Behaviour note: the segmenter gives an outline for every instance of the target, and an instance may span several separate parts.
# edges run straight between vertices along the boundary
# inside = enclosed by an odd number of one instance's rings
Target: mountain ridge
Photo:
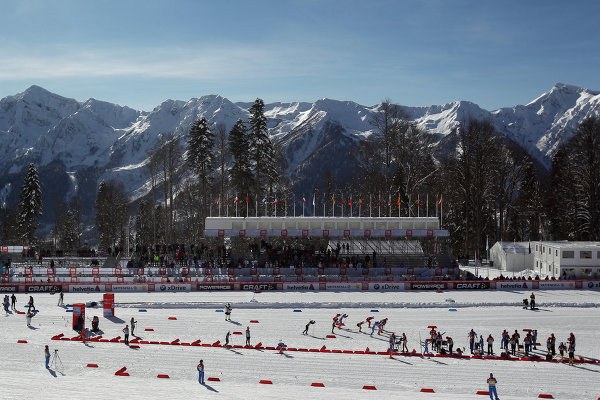
[[[148,156],[162,135],[170,133],[185,137],[192,123],[199,117],[205,117],[211,124],[224,123],[227,133],[238,119],[247,120],[250,102],[234,102],[215,93],[185,100],[164,100],[151,111],[142,111],[92,98],[82,102],[55,94],[37,85],[32,85],[23,92],[2,98],[0,102],[0,170],[7,176],[0,180],[0,192],[5,196],[1,200],[8,203],[16,197],[15,188],[20,187],[19,175],[26,164],[33,162],[40,167],[52,165],[54,169],[60,166],[73,182],[72,190],[83,190],[77,183],[78,175],[85,176],[85,190],[94,192],[100,180],[113,178],[121,180],[133,201],[146,193],[147,176],[144,170]],[[469,101],[464,100],[422,107],[400,106],[411,121],[435,136],[438,142],[470,119],[488,119],[500,134],[521,146],[547,169],[559,144],[571,137],[579,123],[587,117],[600,115],[600,92],[558,82],[549,90],[527,104],[488,111]],[[295,187],[308,190],[317,184],[315,175],[326,168],[341,178],[353,164],[352,150],[357,143],[377,134],[370,122],[379,105],[365,106],[355,102],[324,98],[311,102],[277,102],[265,104],[265,114],[272,139],[281,145],[286,161],[285,173]],[[337,164],[332,162],[331,151],[340,157]],[[73,197],[74,193],[65,193],[65,198]]]

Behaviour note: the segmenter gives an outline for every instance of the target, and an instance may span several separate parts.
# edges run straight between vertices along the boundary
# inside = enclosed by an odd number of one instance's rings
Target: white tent
[[[533,253],[530,242],[496,242],[490,249],[490,259],[495,267],[501,270],[511,272],[517,272],[529,269],[533,269]]]

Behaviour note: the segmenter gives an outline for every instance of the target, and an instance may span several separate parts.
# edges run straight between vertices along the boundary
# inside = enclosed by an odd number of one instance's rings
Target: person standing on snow
[[[28,328],[29,327],[31,327],[31,320],[34,315],[31,311],[27,311],[26,318]]]
[[[468,334],[469,344],[471,354],[473,354],[474,348],[475,347],[476,333],[472,328],[471,330]]]
[[[453,341],[452,337],[448,336],[447,335],[446,339],[448,347],[449,353],[451,356],[453,353]]]
[[[197,370],[199,374],[198,379],[198,380],[200,384],[204,384],[204,365],[203,360],[200,360],[198,365],[197,366]]]
[[[60,307],[64,306],[64,292],[61,291],[59,294],[59,299],[57,305],[58,306],[62,306]]]
[[[407,337],[405,333],[403,331],[401,339],[402,343],[402,352],[407,352],[409,351],[407,345]]]
[[[129,328],[127,324],[123,329],[122,331],[124,335],[124,343],[127,345],[129,345]]]
[[[11,296],[11,307],[13,311],[16,311],[16,300],[17,300],[15,295],[14,292]]]
[[[245,333],[246,339],[246,346],[250,346],[251,333],[250,332],[249,325],[246,329]]]
[[[231,334],[229,330],[226,335],[225,342],[225,347],[228,347],[229,346],[229,342],[230,336]]]
[[[499,400],[496,387],[497,381],[495,377],[494,379],[493,373],[490,373],[490,377],[487,380],[488,387],[489,391],[489,395],[491,400]]]
[[[230,316],[231,315],[232,307],[230,303],[227,303],[225,307],[225,320],[227,321],[231,321]]]
[[[494,339],[490,333],[487,339],[487,355],[493,355],[493,347]]]
[[[131,335],[134,336],[135,336],[134,332],[137,322],[134,318],[133,316],[130,321],[131,327]]]
[[[45,365],[46,369],[49,369],[50,355],[49,345],[45,345],[44,353],[45,359]]]

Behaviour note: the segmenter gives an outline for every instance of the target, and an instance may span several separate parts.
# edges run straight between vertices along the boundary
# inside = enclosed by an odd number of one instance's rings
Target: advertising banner
[[[490,282],[455,282],[454,285],[454,289],[459,290],[486,290],[491,288],[491,286]]]
[[[192,284],[186,283],[162,283],[160,284],[155,284],[154,287],[154,291],[157,292],[190,292],[192,289]]]
[[[283,286],[283,290],[298,291],[315,291],[319,290],[318,283],[314,283],[310,282],[303,283],[299,282],[300,283],[284,283]]]
[[[75,285],[68,285],[68,291],[74,293],[83,293],[100,292],[104,292],[105,290],[105,285],[103,284],[79,284]]]
[[[1,285],[0,288],[0,293],[14,293],[18,292],[18,285]]]
[[[233,284],[223,283],[198,283],[196,287],[197,291],[229,291],[234,289],[234,285]]]
[[[443,290],[447,289],[447,283],[445,282],[414,282],[410,284],[411,286],[411,290],[436,290],[440,289]]]
[[[368,290],[377,291],[405,291],[405,284],[403,283],[394,283],[382,282],[380,283],[369,283],[368,286]]]
[[[496,284],[496,289],[501,290],[507,290],[505,289],[514,290],[529,290],[533,288],[533,282],[521,281],[497,281]]]
[[[244,284],[240,284],[240,289],[244,291],[269,291],[278,290],[277,285],[273,283],[242,283]]]
[[[339,290],[346,291],[357,291],[362,290],[362,284],[359,282],[356,283],[344,282],[331,283],[327,282],[326,285],[326,290],[331,291]]]
[[[600,281],[584,281],[582,284],[582,288],[587,289],[594,289],[592,290],[600,289]]]
[[[575,289],[575,282],[573,281],[539,281],[539,289],[542,290],[563,289]]]
[[[43,293],[58,292],[62,291],[62,285],[58,284],[48,284],[44,285],[26,285],[25,288],[26,292],[41,292]]]
[[[148,285],[146,284],[112,284],[112,291],[116,293],[131,292],[147,292],[148,290]]]

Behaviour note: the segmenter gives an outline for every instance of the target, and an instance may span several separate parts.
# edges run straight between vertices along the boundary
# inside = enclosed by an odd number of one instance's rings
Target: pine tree
[[[145,198],[140,201],[136,217],[135,223],[136,241],[139,246],[145,249],[149,246],[154,244],[153,225],[153,211],[151,202]]]
[[[39,216],[42,214],[42,193],[38,173],[36,168],[33,164],[29,164],[20,194],[19,211],[17,220],[20,237],[27,246],[33,242]]]
[[[99,187],[96,202],[96,227],[99,233],[100,242],[102,247],[109,248],[124,244],[125,236],[125,231],[128,215],[127,210],[128,200],[122,184],[112,181],[106,182],[102,181]]]
[[[213,171],[214,157],[214,136],[206,119],[203,117],[194,122],[188,134],[188,143],[186,156],[186,160],[194,172],[198,180],[200,191],[199,197],[203,199],[202,204],[202,211],[200,218],[202,219],[208,215],[207,207],[208,205],[209,185]]]
[[[261,198],[267,188],[271,194],[273,191],[273,186],[277,179],[277,173],[275,149],[268,135],[267,119],[264,113],[264,103],[262,99],[256,99],[249,111],[250,112],[249,125],[250,137],[249,148],[251,160],[253,164],[255,177],[255,193]]]
[[[232,189],[237,193],[246,195],[251,192],[254,178],[251,168],[251,163],[249,150],[249,135],[243,120],[238,120],[230,131],[228,142],[229,151],[233,160],[232,165],[229,172]]]

